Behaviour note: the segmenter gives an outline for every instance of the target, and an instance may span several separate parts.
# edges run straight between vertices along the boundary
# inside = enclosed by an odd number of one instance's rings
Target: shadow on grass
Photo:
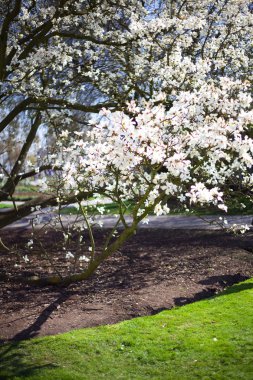
[[[6,346],[4,345],[0,347],[0,380],[9,380],[20,377],[28,377],[40,372],[40,370],[45,369],[52,369],[58,367],[52,364],[38,365],[33,365],[29,359],[25,357],[22,348],[22,342],[15,342]]]
[[[46,368],[49,369],[55,368],[56,366],[52,364],[48,364],[39,366],[33,366],[30,362],[29,357],[28,359],[24,356],[22,348],[22,342],[17,342],[19,341],[36,337],[39,333],[42,326],[47,320],[54,311],[64,302],[71,296],[71,292],[65,292],[67,293],[60,294],[58,298],[45,308],[33,323],[27,328],[23,330],[18,333],[10,340],[13,343],[7,345],[3,344],[0,348],[0,380],[4,380],[11,379],[21,376],[23,377],[30,376],[41,370]]]

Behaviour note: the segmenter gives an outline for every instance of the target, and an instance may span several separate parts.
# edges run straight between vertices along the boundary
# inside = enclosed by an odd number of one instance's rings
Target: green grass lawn
[[[32,199],[38,196],[39,188],[40,187],[32,185],[26,184],[20,184],[16,187],[15,192],[13,195],[13,198],[17,201],[24,201],[24,202]]]
[[[213,206],[196,206],[190,212],[186,212],[182,207],[172,207],[170,213],[167,215],[193,215],[198,216],[217,215],[221,215],[225,217],[228,215],[253,215],[253,210],[252,203],[250,202],[246,203],[246,208],[240,208],[238,204],[229,203],[228,213],[221,212],[217,207]],[[104,208],[104,214],[110,215],[119,213],[119,208],[116,202],[107,203],[103,204],[101,200],[101,204],[98,206]],[[62,209],[61,214],[66,215],[73,215],[82,214],[78,208],[69,206]],[[131,201],[126,201],[126,215],[130,214],[133,210],[135,203]],[[91,205],[84,207],[88,213],[93,214],[99,214],[95,206]]]
[[[230,215],[253,215],[253,199],[245,196],[239,196],[229,199],[226,203],[228,207],[228,214],[224,213],[216,207],[212,205],[195,206],[190,212],[186,212],[184,208],[180,205],[176,199],[171,199],[169,203],[170,211],[169,215],[194,215],[198,216],[219,215],[223,216]],[[17,201],[26,201],[31,199],[37,195],[38,188],[31,185],[18,185],[13,198]],[[117,202],[103,203],[103,197],[99,206],[104,208],[104,214],[110,215],[119,214],[119,208]],[[74,215],[81,214],[80,210],[74,206],[62,207],[61,214],[64,215]],[[135,201],[129,200],[124,203],[126,208],[126,215],[131,214],[135,205]],[[97,207],[93,205],[84,207],[89,214],[99,214]],[[4,202],[0,204],[0,208],[12,208],[13,204],[5,204]],[[90,198],[91,200],[95,198]]]
[[[111,215],[118,214],[119,212],[119,208],[116,202],[106,203],[102,203],[103,201],[101,200],[101,204],[98,205],[99,208],[103,207],[104,209],[104,214],[107,215],[107,214]],[[78,208],[69,206],[70,207],[65,207],[61,210],[61,214],[66,215],[70,215],[70,214],[74,215],[81,214],[80,210]],[[84,206],[84,209],[88,212],[86,213],[95,214],[99,214],[97,207],[93,205],[88,205],[90,206]],[[126,210],[126,215],[132,212],[134,204],[130,201],[126,201],[128,202],[125,202]]]
[[[80,330],[75,330],[65,334],[34,339],[13,344],[3,345],[0,349],[0,379],[68,380],[85,379],[89,380],[98,379],[132,379],[190,380],[194,379],[209,380],[233,379],[253,380],[253,278],[243,283],[234,286],[214,298],[166,311],[150,317],[137,318],[114,325]]]
[[[13,208],[13,205],[11,204],[0,203],[0,209],[11,208]]]
[[[186,211],[178,201],[174,198],[170,199],[168,203],[170,210],[169,215],[193,215],[197,216],[220,215],[226,217],[226,215],[253,215],[253,201],[252,197],[240,195],[240,196],[231,197],[225,202],[228,207],[228,213],[222,212],[217,206],[211,205],[195,205],[190,211]],[[119,208],[116,202],[107,203],[103,203],[103,197],[100,201],[99,207],[104,207],[104,213],[109,215],[114,214],[119,214]],[[61,213],[67,215],[74,215],[81,214],[80,210],[75,207],[66,207],[62,209]],[[124,203],[126,210],[125,215],[131,214],[136,203],[134,200],[129,200]],[[84,207],[88,213],[93,214],[97,214],[99,213],[96,206],[92,205]]]

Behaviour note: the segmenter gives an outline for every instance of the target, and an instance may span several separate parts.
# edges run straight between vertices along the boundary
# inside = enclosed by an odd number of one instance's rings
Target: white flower
[[[27,247],[30,248],[31,247],[32,249],[33,243],[34,245],[33,239],[30,239],[27,244]]]
[[[102,214],[100,215],[104,214],[105,210],[105,207],[103,206],[99,206],[101,207],[97,207],[97,212],[98,210],[99,214]]]
[[[247,231],[251,229],[250,228],[246,223],[245,225],[241,224],[242,225],[238,224],[233,224],[230,229],[234,232],[237,233],[239,232],[243,234]]]
[[[87,256],[83,255],[79,257],[79,261],[89,262],[89,258]]]
[[[65,259],[69,259],[74,258],[74,255],[69,251],[67,252],[65,257],[67,258]]]
[[[218,204],[218,208],[225,211],[226,213],[228,209],[228,207],[226,205],[222,204]]]
[[[98,219],[97,224],[102,228],[104,224],[103,221],[99,220]]]
[[[69,135],[69,131],[67,130],[65,130],[61,132],[60,137],[63,138],[67,138]]]

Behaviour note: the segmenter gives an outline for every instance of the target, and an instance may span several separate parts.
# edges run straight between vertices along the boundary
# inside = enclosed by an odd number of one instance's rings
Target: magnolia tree
[[[73,272],[65,276],[60,273],[45,280],[49,283],[86,279],[103,260],[114,252],[136,231],[137,225],[153,212],[158,215],[169,212],[167,201],[172,196],[187,208],[196,204],[212,204],[226,212],[226,197],[232,189],[233,182],[252,192],[252,63],[253,5],[245,0],[147,1],[94,2],[86,1],[56,1],[51,7],[47,1],[18,1],[2,3],[2,15],[1,48],[3,53],[0,67],[2,71],[2,114],[1,131],[6,131],[13,121],[20,120],[21,126],[31,117],[30,131],[12,170],[3,167],[2,199],[12,195],[16,185],[23,179],[49,168],[56,172],[53,178],[41,177],[41,190],[44,196],[32,202],[8,212],[2,226],[31,212],[36,208],[58,203],[59,207],[73,201],[78,203],[82,216],[81,224],[76,224],[79,247],[75,254],[70,250],[66,250],[67,259],[73,262]],[[93,234],[93,224],[102,223],[102,218],[91,218],[84,204],[91,195],[106,195],[119,205],[119,215],[104,244],[103,250],[97,253]],[[23,174],[26,157],[41,124],[48,131],[55,131],[53,148],[43,163]],[[68,248],[71,238],[70,227],[64,226],[59,212],[58,220],[62,226],[64,243]],[[135,202],[131,220],[124,218],[128,199]],[[87,113],[97,113],[92,122],[81,127]],[[82,228],[88,229],[89,243],[83,241]],[[119,224],[123,230],[114,236]],[[31,248],[34,243],[33,238],[29,244]]]
[[[156,104],[163,104],[168,111],[181,93],[189,92],[192,97],[206,81],[214,86],[214,92],[222,77],[252,83],[252,4],[245,0],[195,0],[162,0],[158,2],[153,0],[90,1],[86,0],[2,0],[0,6],[1,33],[0,38],[0,90],[1,180],[0,200],[15,199],[15,187],[23,181],[48,169],[57,171],[62,167],[52,167],[47,155],[51,154],[62,130],[82,131],[87,125],[87,115],[100,112],[101,107],[128,112],[126,104],[133,99],[139,102],[152,100]],[[0,228],[30,213],[32,207],[39,206],[43,207],[55,203],[55,199],[44,195],[22,206],[0,215]],[[18,146],[14,161],[9,159],[12,154],[10,146]],[[29,153],[37,153],[37,162],[28,162]],[[38,137],[43,141],[36,142]]]
[[[59,209],[67,196],[76,197],[82,218],[70,226],[63,225],[60,214],[54,218],[54,223],[62,223],[63,238],[66,248],[73,238],[73,234],[79,233],[77,241],[78,249],[73,251],[65,250],[64,254],[74,272],[65,276],[58,273],[54,276],[43,279],[44,283],[67,283],[88,278],[105,259],[119,249],[126,240],[135,233],[139,222],[148,222],[147,218],[150,213],[158,215],[170,213],[167,203],[168,198],[175,197],[187,209],[195,204],[211,204],[226,212],[226,194],[229,190],[227,184],[232,176],[240,176],[245,187],[252,188],[253,176],[250,170],[253,164],[253,140],[247,136],[247,131],[253,120],[253,112],[250,107],[249,85],[238,80],[234,81],[227,78],[221,78],[219,85],[214,87],[212,80],[193,92],[181,92],[168,112],[163,105],[155,105],[151,102],[138,106],[133,101],[128,104],[128,113],[133,114],[133,118],[122,112],[112,113],[106,109],[100,113],[104,116],[99,123],[94,125],[85,140],[78,135],[69,139],[68,131],[62,132],[62,142],[58,143],[60,152],[57,158],[57,166],[61,162],[62,170],[61,181],[44,182],[44,191],[51,191],[56,188]],[[119,213],[114,226],[107,234],[102,248],[97,251],[93,230],[97,225],[103,226],[103,217],[98,215],[94,217],[89,213],[85,204],[91,194],[98,197],[102,194],[118,204]],[[134,205],[130,218],[126,219],[127,203],[131,199]],[[79,195],[87,191],[87,198],[78,199]],[[89,231],[85,242],[82,232]],[[33,279],[34,282],[41,282],[41,279]],[[99,213],[103,215],[103,210],[98,208]],[[29,244],[35,244],[32,239]]]

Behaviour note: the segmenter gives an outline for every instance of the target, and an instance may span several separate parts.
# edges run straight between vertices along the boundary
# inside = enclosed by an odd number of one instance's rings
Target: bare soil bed
[[[253,276],[253,236],[252,231],[243,236],[236,236],[220,231],[146,230],[141,230],[118,252],[106,261],[88,281],[63,287],[36,287],[6,280],[6,276],[27,275],[27,268],[15,266],[17,259],[4,251],[0,251],[0,341],[25,339],[30,337],[61,333],[74,329],[113,323],[139,316],[151,315],[163,310],[212,296],[228,286]],[[17,229],[0,232],[5,242],[15,244],[19,249],[28,239],[28,232]],[[37,259],[32,261],[37,274],[44,274],[48,269],[46,262]],[[53,232],[47,236],[46,244],[54,250],[54,243],[57,239]],[[99,243],[103,237],[103,231],[96,231],[96,239]]]

